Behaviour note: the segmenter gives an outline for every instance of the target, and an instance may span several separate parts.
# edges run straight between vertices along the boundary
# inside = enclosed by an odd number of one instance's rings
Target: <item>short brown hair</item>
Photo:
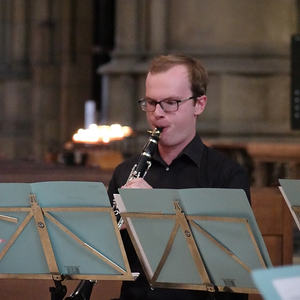
[[[207,87],[208,81],[208,76],[207,72],[199,60],[195,58],[180,54],[172,54],[168,55],[161,55],[156,57],[151,61],[149,69],[149,73],[158,73],[162,72],[167,71],[171,68],[177,65],[183,65],[187,67],[189,78],[191,85],[191,89],[193,96],[197,97],[206,94]]]

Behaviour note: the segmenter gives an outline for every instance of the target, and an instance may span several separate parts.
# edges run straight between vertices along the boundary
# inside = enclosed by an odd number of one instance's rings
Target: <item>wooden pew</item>
[[[269,253],[271,259],[274,266],[292,264],[293,254],[293,221],[291,215],[279,190],[277,187],[253,187],[251,190],[251,196],[252,208]],[[248,300],[255,300],[262,299],[259,295],[251,295]]]

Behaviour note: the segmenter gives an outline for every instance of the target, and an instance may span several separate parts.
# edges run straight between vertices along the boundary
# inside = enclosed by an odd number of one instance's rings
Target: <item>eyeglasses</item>
[[[184,99],[179,100],[173,99],[167,99],[159,101],[157,101],[147,98],[143,98],[138,101],[138,103],[143,111],[148,112],[154,112],[156,108],[156,105],[159,104],[161,108],[164,112],[176,112],[179,108],[179,104],[183,103],[183,102],[197,98],[198,97],[192,96],[191,97]]]

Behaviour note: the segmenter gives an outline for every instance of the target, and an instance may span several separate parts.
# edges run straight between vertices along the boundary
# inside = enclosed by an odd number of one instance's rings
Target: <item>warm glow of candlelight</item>
[[[79,143],[108,143],[111,141],[116,140],[120,140],[131,135],[133,131],[132,130],[129,126],[122,126],[119,124],[105,125],[101,125],[99,126],[95,124],[91,124],[87,129],[79,129],[73,136],[73,141]]]

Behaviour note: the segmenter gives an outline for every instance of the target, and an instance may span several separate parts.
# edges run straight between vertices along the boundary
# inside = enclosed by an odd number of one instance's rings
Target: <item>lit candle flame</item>
[[[101,125],[99,126],[95,124],[91,124],[87,129],[79,129],[73,136],[73,141],[79,143],[108,143],[113,140],[120,140],[131,135],[132,133],[132,129],[128,126],[122,126],[119,124],[105,125]]]

